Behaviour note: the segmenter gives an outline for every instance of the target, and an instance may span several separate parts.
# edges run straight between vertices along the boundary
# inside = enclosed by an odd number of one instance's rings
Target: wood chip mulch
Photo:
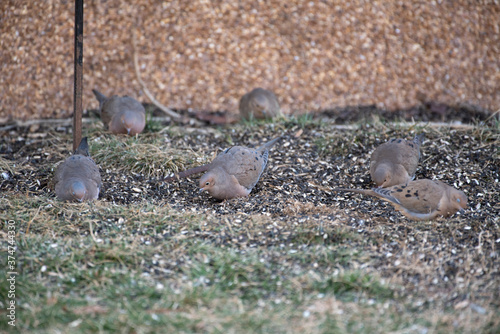
[[[497,1],[484,0],[426,1],[355,1],[341,2],[288,0],[260,2],[250,1],[171,1],[153,4],[145,0],[129,2],[111,0],[84,2],[84,48],[83,105],[85,109],[97,108],[98,104],[90,90],[96,88],[106,94],[129,95],[143,102],[148,102],[134,73],[132,35],[137,34],[141,77],[158,100],[172,109],[215,110],[237,113],[240,96],[258,86],[275,91],[285,113],[326,110],[340,106],[374,105],[391,110],[406,108],[430,101],[451,104],[465,103],[492,111],[500,108],[500,30],[499,25],[500,7]],[[11,118],[21,119],[70,117],[73,105],[73,37],[74,1],[35,1],[27,3],[9,0],[0,2],[0,64],[0,121]]]

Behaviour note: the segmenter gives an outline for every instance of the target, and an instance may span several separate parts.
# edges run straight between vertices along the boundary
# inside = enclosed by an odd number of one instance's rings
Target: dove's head
[[[69,191],[73,199],[78,201],[81,202],[85,199],[87,192],[87,190],[83,182],[77,180],[75,181],[74,181],[70,184]]]
[[[238,181],[234,175],[230,175],[225,172],[223,168],[217,167],[204,174],[201,178],[199,183],[200,191],[206,191],[213,197],[219,199],[227,199],[246,196],[249,194],[249,190],[240,185]]]
[[[209,172],[202,176],[199,182],[200,191],[205,191],[210,192],[210,190],[214,187],[216,183],[216,179],[215,175],[212,175],[215,173]]]
[[[267,117],[268,107],[268,101],[266,96],[261,93],[262,94],[256,94],[253,101],[254,107],[254,113],[261,117]]]
[[[373,181],[380,187],[384,188],[389,187],[395,185],[404,184],[408,183],[411,179],[406,170],[403,166],[399,165],[394,166],[392,165],[382,164],[377,167],[374,173],[373,177]]]
[[[464,192],[461,191],[453,188],[451,189],[450,200],[450,204],[454,211],[462,211],[466,209],[468,207],[467,202],[468,201],[467,197]]]
[[[145,115],[141,112],[128,111],[124,111],[120,117],[120,120],[123,127],[128,135],[134,135],[140,133],[144,129],[145,125]]]
[[[219,168],[214,168],[202,176],[199,182],[200,191],[206,191],[214,197],[218,198],[222,191],[227,188],[227,178],[224,172]]]
[[[375,171],[373,175],[373,181],[380,187],[387,187],[387,186],[391,181],[391,173],[389,168],[385,165],[379,165]]]

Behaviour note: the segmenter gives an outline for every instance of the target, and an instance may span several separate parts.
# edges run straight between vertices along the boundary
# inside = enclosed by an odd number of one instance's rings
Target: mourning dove
[[[99,102],[99,104],[101,119],[103,121],[105,128],[116,134],[125,134],[134,135],[142,132],[145,126],[145,110],[141,103],[128,96],[121,97],[114,95],[108,98],[98,91],[94,89],[93,92]]]
[[[387,188],[374,188],[370,190],[337,188],[333,191],[343,191],[354,192],[377,197],[388,202],[404,215],[412,220],[430,220],[440,216],[447,217],[452,215],[467,208],[467,197],[463,192],[452,187],[439,180],[419,179],[421,180],[411,181],[407,184],[398,185]]]
[[[378,186],[383,188],[406,183],[414,179],[420,156],[420,147],[424,138],[424,133],[418,135],[411,141],[403,139],[393,139],[377,147],[371,156],[370,163],[370,174],[373,180]]]
[[[55,173],[55,189],[56,195],[60,200],[67,201],[79,201],[79,202],[97,199],[101,185],[101,178],[98,167],[93,160],[89,157],[88,148],[87,137],[84,137],[81,141],[79,146],[72,156],[68,157],[63,163],[59,165]]]
[[[268,161],[269,149],[282,137],[278,137],[268,142],[257,149],[253,149],[241,146],[235,146],[227,149],[216,157],[211,163],[184,171],[175,176],[164,179],[170,181],[182,177],[186,177],[192,174],[208,171],[201,178],[199,182],[200,191],[206,191],[213,197],[219,199],[227,199],[248,196],[251,191],[258,181],[265,168]]]
[[[280,114],[280,106],[276,96],[273,92],[260,88],[255,88],[250,92],[242,96],[240,100],[239,107],[239,111],[242,117],[246,119],[252,119],[250,118],[261,119],[267,119],[272,118]]]

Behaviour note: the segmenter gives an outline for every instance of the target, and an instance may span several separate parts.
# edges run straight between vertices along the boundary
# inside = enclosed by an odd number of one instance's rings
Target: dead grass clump
[[[91,155],[98,165],[102,168],[115,169],[119,171],[130,172],[141,174],[147,177],[158,177],[167,175],[185,169],[188,163],[197,157],[196,153],[190,150],[181,150],[161,145],[158,141],[147,143],[141,142],[133,138],[125,138],[117,136],[111,137],[102,137],[92,142],[91,149]]]
[[[13,174],[14,167],[14,163],[11,161],[4,158],[0,156],[0,172],[4,172],[7,171]]]

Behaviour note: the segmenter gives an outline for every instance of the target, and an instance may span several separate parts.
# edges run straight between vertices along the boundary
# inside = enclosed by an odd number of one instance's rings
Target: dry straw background
[[[84,108],[98,108],[90,89],[97,88],[108,94],[126,94],[147,102],[134,73],[132,55],[132,34],[137,33],[142,77],[158,100],[169,107],[179,109],[236,111],[240,96],[255,87],[260,86],[275,91],[286,113],[316,111],[340,106],[371,105],[391,109],[405,108],[430,100],[451,104],[469,104],[495,112],[500,106],[500,1],[296,1],[132,1],[85,1],[84,16]],[[9,0],[0,3],[0,120],[57,117],[68,117],[72,114],[73,78],[73,35],[74,1],[15,1]]]

